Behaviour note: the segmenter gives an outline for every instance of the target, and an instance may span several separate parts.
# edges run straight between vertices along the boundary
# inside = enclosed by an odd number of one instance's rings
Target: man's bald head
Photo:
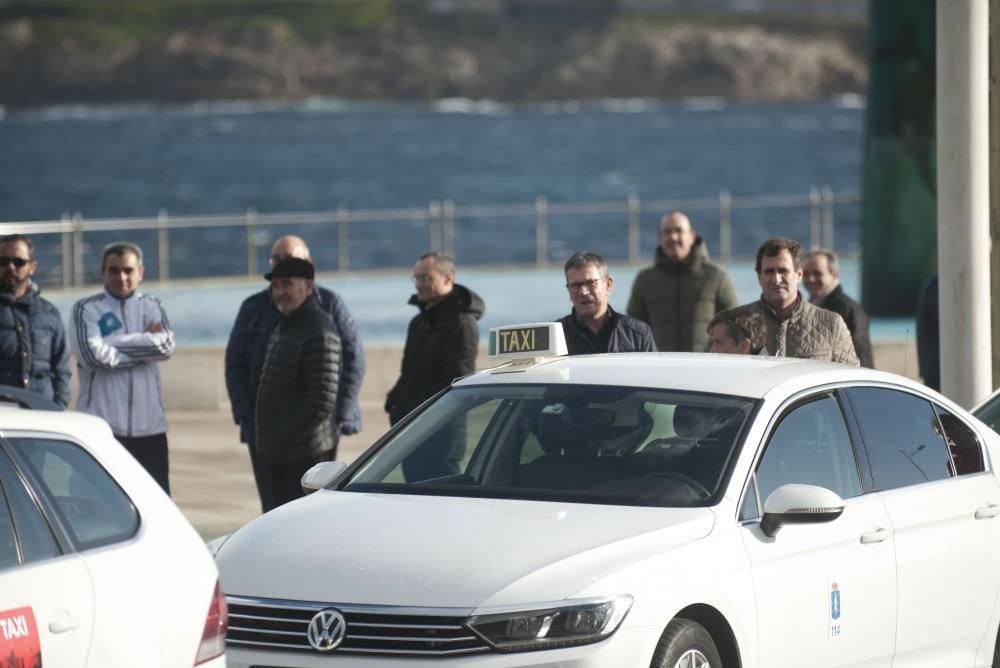
[[[278,239],[273,246],[270,259],[272,266],[283,259],[293,257],[312,261],[308,247],[303,239],[297,236],[291,235],[287,235]]]
[[[659,228],[659,245],[665,256],[672,262],[684,262],[689,255],[696,239],[696,235],[692,229],[689,218],[682,212],[676,211],[666,214],[661,220]]]

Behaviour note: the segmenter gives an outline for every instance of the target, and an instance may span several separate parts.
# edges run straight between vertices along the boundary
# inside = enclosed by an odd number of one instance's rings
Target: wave
[[[833,96],[830,101],[836,107],[848,109],[864,109],[866,105],[866,96],[855,93],[846,93]]]
[[[476,100],[467,98],[444,98],[435,101],[431,104],[431,108],[438,113],[463,114],[486,115],[500,115],[508,113],[511,107],[506,104],[487,99]]]

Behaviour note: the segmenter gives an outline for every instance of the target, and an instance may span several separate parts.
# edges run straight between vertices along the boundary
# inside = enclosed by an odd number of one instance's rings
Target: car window
[[[761,502],[765,502],[769,495],[780,486],[793,483],[814,485],[826,488],[845,498],[859,495],[862,490],[855,454],[842,410],[836,398],[828,395],[794,408],[783,416],[771,435],[755,473]]]
[[[974,411],[975,416],[995,431],[1000,432],[1000,393],[993,396],[984,404]]]
[[[2,482],[0,482],[0,570],[19,565],[19,559],[12,518]]]
[[[977,435],[967,424],[943,407],[935,404],[934,407],[938,415],[939,421],[954,464],[953,474],[962,475],[984,471],[984,462],[982,446]]]
[[[71,442],[39,438],[14,437],[7,439],[27,462],[43,487],[43,491],[52,503],[79,549],[88,549],[124,540],[135,534],[139,524],[138,513],[129,498],[102,466],[81,447]]]
[[[0,481],[14,521],[15,533],[19,539],[24,563],[30,563],[59,556],[61,551],[48,522],[34,500],[29,494],[16,470],[4,454],[0,451]]]
[[[954,474],[954,466],[942,435],[940,424],[930,402],[920,397],[896,390],[881,388],[851,388],[848,392],[852,406],[857,417],[869,455],[874,480],[877,488],[885,490],[947,478]]]
[[[491,386],[472,388],[452,388],[390,439],[346,484],[348,490],[373,490],[389,492],[486,495],[507,498],[558,498],[572,501],[640,505],[689,506],[703,504],[719,490],[744,424],[754,404],[748,399],[640,388],[572,385]]]

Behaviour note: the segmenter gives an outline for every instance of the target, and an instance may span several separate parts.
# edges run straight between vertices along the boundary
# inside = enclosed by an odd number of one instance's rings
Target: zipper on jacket
[[[133,368],[128,368],[128,383],[127,412],[127,432],[126,436],[132,437],[133,433],[132,423],[133,385]],[[124,331],[125,335],[129,333],[128,320],[126,310],[126,303],[124,299],[119,299]]]

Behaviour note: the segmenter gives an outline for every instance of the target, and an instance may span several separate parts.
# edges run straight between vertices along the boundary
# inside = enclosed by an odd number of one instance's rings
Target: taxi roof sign
[[[501,326],[490,329],[488,353],[490,357],[502,359],[533,359],[565,355],[568,353],[562,326],[559,322],[551,323],[533,323]]]

